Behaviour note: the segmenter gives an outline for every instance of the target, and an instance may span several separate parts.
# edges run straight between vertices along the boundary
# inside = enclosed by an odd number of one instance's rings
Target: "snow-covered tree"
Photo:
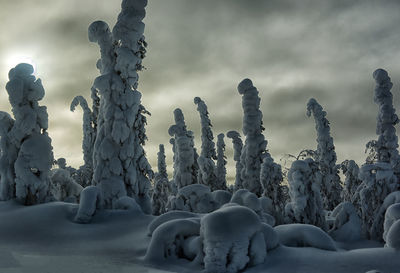
[[[215,173],[215,164],[214,162],[217,158],[214,140],[213,133],[211,128],[212,126],[206,104],[201,98],[195,96],[194,102],[197,106],[197,110],[200,114],[201,126],[201,139],[202,143],[200,156],[198,157],[197,162],[199,167],[198,178],[198,182],[204,184],[208,186],[213,190],[218,189],[217,186],[218,182]]]
[[[243,132],[245,136],[245,143],[241,155],[240,161],[243,166],[241,176],[243,183],[243,187],[256,194],[261,197],[263,190],[260,181],[260,175],[261,165],[266,154],[267,141],[266,141],[262,132],[265,129],[262,125],[262,112],[259,110],[260,106],[260,98],[258,95],[258,91],[253,85],[252,81],[249,79],[244,79],[238,86],[238,91],[242,96],[242,105],[244,113],[243,120]]]
[[[336,164],[337,158],[333,141],[333,139],[330,134],[330,129],[329,122],[326,117],[326,113],[318,102],[312,97],[307,104],[307,117],[313,115],[316,125],[315,127],[317,132],[317,153],[316,151],[318,165],[321,171],[322,177],[321,189],[325,208],[332,211],[340,202],[340,196],[342,188]]]
[[[39,106],[39,101],[44,97],[45,92],[40,79],[37,79],[32,75],[34,71],[30,64],[20,64],[9,71],[9,81],[6,86],[15,121],[7,113],[1,112],[1,171],[1,196],[3,200],[14,199],[25,205],[30,205],[45,202],[51,200],[49,172],[54,161],[51,143],[51,140],[47,133],[48,125],[48,118],[46,106]]]
[[[344,185],[342,193],[342,200],[346,202],[353,202],[354,198],[354,195],[358,187],[361,183],[361,180],[358,178],[359,174],[359,168],[357,164],[356,164],[354,160],[345,160],[345,161],[341,163],[341,168],[345,177]]]
[[[225,149],[224,134],[222,133],[218,135],[217,142],[217,165],[215,171],[217,179],[217,188],[214,190],[225,190],[227,189],[226,176],[227,171],[226,170],[226,164],[227,162],[225,154]]]
[[[168,131],[170,135],[174,137],[174,148],[175,152],[174,167],[175,165],[174,174],[174,180],[178,188],[178,189],[188,185],[197,183],[197,173],[194,164],[195,157],[193,136],[192,132],[187,130],[186,125],[184,120],[184,116],[180,108],[174,109],[174,114],[175,124],[170,127]]]
[[[285,210],[285,222],[290,223],[299,223],[315,225],[324,229],[326,228],[322,200],[320,190],[320,185],[322,178],[320,171],[316,162],[309,158],[307,159],[294,161],[288,173],[289,191],[291,202],[286,205]]]
[[[386,162],[390,164],[394,170],[395,174],[400,174],[400,159],[398,149],[398,138],[396,134],[396,130],[394,126],[399,123],[399,119],[395,112],[393,105],[393,97],[391,91],[390,91],[393,85],[390,78],[385,70],[381,69],[376,69],[373,74],[376,84],[374,95],[374,101],[379,107],[379,112],[377,118],[377,123],[376,134],[378,135],[378,139],[376,143],[377,162]]]
[[[278,225],[283,223],[283,219],[286,200],[286,197],[283,185],[282,186],[283,177],[281,167],[280,165],[274,162],[271,156],[265,157],[261,166],[260,179],[262,186],[264,190],[263,195],[267,197],[272,201],[272,205],[273,209],[272,213]]]
[[[145,55],[146,43],[143,36],[144,26],[142,20],[145,16],[146,0],[139,1],[123,0],[117,22],[111,32],[106,22],[100,21],[93,22],[89,27],[89,41],[98,43],[100,47],[101,57],[97,64],[102,75],[95,79],[93,87],[99,94],[100,102],[97,124],[97,133],[93,153],[93,184],[99,186],[103,200],[103,207],[112,208],[114,203],[121,197],[128,196],[135,198],[142,207],[146,207],[145,211],[149,212],[150,199],[148,193],[153,173],[146,157],[143,147],[146,139],[145,130],[146,118],[143,114],[148,114],[141,102],[141,93],[137,90],[138,82],[138,71],[142,70],[142,60]]]
[[[164,145],[160,143],[159,147],[158,158],[158,171],[155,175],[154,189],[152,196],[152,205],[153,215],[158,215],[163,214],[166,210],[166,205],[168,200],[169,190],[169,184],[167,170],[166,171],[165,152]]]
[[[243,187],[243,182],[241,176],[241,174],[243,166],[240,161],[240,158],[243,146],[243,143],[241,139],[240,134],[236,131],[227,131],[227,137],[232,139],[233,144],[234,156],[234,160],[236,163],[236,168],[235,183],[234,188],[235,190],[242,189]]]
[[[81,105],[83,112],[83,134],[82,147],[83,153],[84,165],[79,168],[77,176],[78,183],[84,186],[91,184],[93,173],[93,150],[96,137],[97,129],[97,117],[94,112],[90,109],[85,98],[81,96],[76,96],[71,103],[70,109],[72,112],[76,110],[76,106]]]

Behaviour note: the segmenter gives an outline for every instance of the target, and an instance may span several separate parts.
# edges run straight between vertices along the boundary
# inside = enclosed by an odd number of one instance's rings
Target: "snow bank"
[[[279,225],[274,228],[278,235],[280,243],[286,246],[297,247],[312,247],[320,249],[327,250],[336,251],[337,249],[334,242],[330,236],[321,229],[315,226],[306,224],[287,224],[285,225]]]

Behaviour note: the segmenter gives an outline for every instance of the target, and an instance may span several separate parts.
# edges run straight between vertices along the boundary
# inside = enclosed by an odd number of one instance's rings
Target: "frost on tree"
[[[329,122],[326,118],[326,113],[321,106],[315,99],[311,98],[307,105],[307,117],[313,115],[316,125],[315,127],[317,132],[317,156],[316,161],[318,162],[322,177],[321,189],[325,208],[332,211],[340,202],[340,196],[342,189],[336,163],[337,158],[333,141],[333,139],[330,134],[330,129]]]
[[[291,202],[286,205],[285,210],[285,222],[290,223],[297,223],[310,224],[325,229],[325,221],[322,200],[320,191],[321,175],[316,162],[309,158],[305,160],[300,160],[294,161],[288,173],[289,193]]]
[[[361,183],[361,180],[358,178],[359,174],[359,168],[357,164],[356,164],[354,160],[345,160],[345,161],[341,163],[341,168],[345,177],[344,185],[343,190],[341,195],[344,202],[352,202],[354,206],[353,202],[355,198],[354,195],[358,187]]]
[[[197,183],[197,173],[195,165],[195,156],[193,136],[192,132],[187,130],[185,123],[183,114],[180,108],[174,109],[174,114],[175,124],[170,127],[168,131],[170,135],[174,137],[174,147],[175,151],[174,156],[174,167],[175,165],[174,174],[174,180],[178,188],[178,189],[188,185]]]
[[[166,210],[166,205],[168,200],[169,190],[169,184],[167,170],[166,171],[165,152],[164,145],[160,143],[159,147],[158,158],[158,171],[155,175],[154,188],[152,196],[152,205],[153,215],[158,215],[163,214]]]
[[[147,0],[136,1],[130,0],[123,0],[117,22],[111,32],[107,24],[102,21],[93,22],[89,27],[89,41],[98,43],[100,47],[101,57],[97,64],[102,75],[95,79],[93,87],[98,93],[100,98],[100,104],[97,123],[97,133],[93,153],[93,184],[99,186],[104,208],[112,208],[114,203],[122,196],[131,196],[149,212],[150,198],[148,194],[153,173],[146,157],[143,147],[146,139],[145,130],[146,118],[143,114],[148,114],[141,102],[141,93],[136,90],[138,85],[138,71],[142,70],[142,60],[145,55],[146,43],[143,36],[144,28],[142,21],[145,15],[145,8]]]
[[[382,240],[383,228],[383,220],[380,216],[380,209],[383,204],[386,197],[397,189],[398,181],[397,177],[394,175],[392,167],[389,163],[378,162],[373,164],[365,164],[361,167],[359,177],[362,181],[356,192],[355,200],[359,207],[362,223],[363,235],[369,239]]]
[[[265,157],[261,167],[260,178],[261,183],[264,190],[263,195],[270,199],[272,202],[272,215],[275,219],[278,225],[283,223],[284,212],[286,200],[286,195],[282,184],[283,178],[282,170],[280,165],[274,162],[271,156]]]
[[[263,190],[260,181],[260,173],[262,161],[266,155],[266,151],[267,143],[262,132],[264,128],[262,125],[262,112],[259,110],[260,106],[260,98],[258,95],[258,91],[253,85],[252,81],[249,79],[245,79],[237,85],[239,94],[243,95],[242,100],[242,105],[244,113],[243,122],[243,132],[245,136],[245,143],[241,154],[240,161],[243,166],[241,176],[243,183],[243,187],[256,194],[261,197]]]
[[[25,205],[30,205],[44,202],[52,200],[50,189],[50,184],[49,173],[54,160],[52,151],[51,140],[47,133],[48,123],[48,118],[46,106],[39,106],[39,102],[44,96],[45,92],[40,79],[36,79],[33,75],[33,67],[28,64],[20,64],[9,71],[9,81],[6,86],[15,121],[7,113],[1,112],[1,192],[3,200],[14,199]]]
[[[243,182],[241,176],[241,174],[243,166],[240,161],[241,154],[243,146],[243,143],[241,139],[240,134],[236,131],[230,131],[227,133],[227,137],[232,139],[233,144],[234,156],[234,160],[236,163],[236,170],[235,181],[234,190],[238,190],[243,188]]]
[[[211,189],[214,190],[225,190],[227,189],[226,176],[227,171],[226,170],[226,166],[227,162],[225,154],[225,149],[224,134],[222,133],[218,135],[217,144],[217,166],[215,172],[216,172],[217,182],[216,189]]]
[[[70,110],[73,112],[79,104],[82,108],[83,112],[83,136],[82,147],[83,153],[84,165],[80,167],[77,173],[76,177],[79,183],[84,186],[91,184],[93,173],[93,150],[96,137],[97,129],[97,121],[96,110],[92,111],[89,107],[85,98],[81,96],[76,96],[71,103]],[[93,109],[97,108],[96,104],[96,100],[94,100]],[[92,94],[92,98],[95,95],[97,94]]]
[[[378,135],[378,139],[376,143],[377,162],[385,162],[390,163],[396,175],[400,172],[400,160],[398,150],[398,138],[396,134],[396,130],[394,126],[399,122],[398,116],[395,114],[395,110],[393,106],[393,97],[391,91],[390,91],[393,85],[390,78],[385,70],[381,69],[377,69],[373,74],[376,84],[374,96],[374,101],[379,107],[379,112],[377,118],[377,123],[376,134]]]
[[[218,189],[217,185],[218,183],[217,178],[215,174],[215,164],[214,162],[217,158],[215,147],[214,139],[212,129],[211,130],[212,125],[209,117],[209,113],[206,106],[205,102],[198,97],[194,97],[194,102],[197,106],[197,110],[200,114],[201,126],[201,142],[202,142],[200,155],[197,160],[199,168],[198,182],[204,184],[208,186],[213,190]]]

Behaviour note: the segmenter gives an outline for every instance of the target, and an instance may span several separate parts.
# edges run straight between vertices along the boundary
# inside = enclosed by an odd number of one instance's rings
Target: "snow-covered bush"
[[[325,229],[326,225],[324,215],[320,190],[321,174],[316,163],[310,158],[307,159],[294,161],[288,173],[289,191],[291,202],[286,205],[285,210],[285,222],[290,223],[297,223],[310,224]]]
[[[210,188],[205,185],[201,184],[192,184],[179,189],[177,195],[172,197],[168,200],[167,209],[168,211],[175,210],[180,210],[199,213],[207,213],[212,211],[216,209],[216,203],[213,198]]]
[[[49,201],[53,199],[51,195],[49,173],[54,160],[52,151],[51,140],[46,132],[48,128],[48,118],[46,106],[39,106],[39,101],[44,97],[45,92],[40,79],[37,79],[32,75],[34,71],[32,65],[23,63],[10,70],[9,75],[9,81],[6,86],[15,121],[7,114],[1,111],[1,144],[2,148],[1,165],[1,197],[3,200],[14,199],[25,205],[30,205]]]
[[[243,120],[243,133],[245,136],[245,143],[241,154],[240,161],[243,166],[241,176],[243,183],[243,188],[247,189],[259,196],[261,196],[263,191],[260,181],[260,175],[261,165],[266,154],[267,141],[266,141],[262,132],[264,128],[262,125],[262,112],[259,110],[260,106],[260,98],[258,95],[258,91],[253,85],[252,81],[249,79],[244,79],[238,86],[238,92],[242,95],[242,105],[244,113]]]
[[[376,134],[378,135],[378,139],[376,143],[377,162],[383,162],[390,163],[396,174],[400,172],[400,159],[398,149],[398,138],[396,134],[396,130],[394,126],[399,122],[398,116],[395,114],[395,110],[393,107],[393,97],[391,91],[390,91],[393,85],[390,78],[385,70],[381,69],[376,69],[373,74],[373,78],[375,79],[376,85],[374,93],[374,102],[378,104],[379,110],[377,118],[377,123]]]
[[[186,129],[183,113],[182,113],[181,109],[178,108],[174,110],[174,116],[175,124],[170,127],[168,131],[169,135],[174,137],[174,148],[175,152],[174,157],[174,180],[178,188],[179,189],[188,185],[197,183],[197,173],[195,169],[195,156],[194,149],[193,136],[191,132]]]
[[[346,160],[340,164],[341,168],[345,176],[345,178],[343,190],[341,194],[342,200],[345,202],[353,202],[354,200],[354,195],[358,187],[361,183],[362,181],[358,178],[359,174],[359,168],[357,164],[356,164],[354,160]]]
[[[337,158],[333,141],[333,139],[330,134],[330,129],[329,122],[326,117],[326,113],[318,102],[313,97],[308,101],[307,108],[307,117],[313,115],[316,125],[315,127],[317,132],[317,150],[316,154],[317,156],[316,161],[318,162],[322,177],[321,186],[321,191],[325,208],[328,210],[333,210],[340,202],[340,196],[342,188],[336,164]]]
[[[390,206],[385,213],[384,230],[383,238],[386,243],[387,246],[392,247],[396,249],[400,249],[400,203],[397,203]]]
[[[260,180],[264,191],[263,195],[270,199],[272,202],[272,206],[273,208],[271,212],[273,217],[275,218],[277,224],[282,224],[284,221],[284,212],[286,200],[286,196],[284,193],[284,188],[281,184],[283,180],[283,174],[282,176],[281,166],[273,161],[272,157],[266,155],[261,166]]]
[[[332,212],[329,216],[333,219],[333,222],[328,233],[333,238],[338,241],[358,241],[361,237],[361,220],[357,213],[357,212],[352,203],[348,202],[343,202],[338,205]]]
[[[243,188],[243,182],[241,176],[241,174],[243,166],[240,161],[241,154],[243,145],[240,135],[237,131],[228,131],[227,133],[227,137],[232,139],[233,144],[234,156],[234,160],[236,163],[236,170],[235,181],[234,190],[238,190]]]
[[[225,206],[217,210],[202,217],[200,223],[200,235],[203,240],[204,262],[205,272],[237,272],[242,270],[246,267],[253,266],[263,263],[267,256],[267,247],[273,241],[277,247],[276,233],[270,230],[263,230],[268,229],[268,225],[263,225],[256,213],[250,209],[242,206],[234,205]],[[269,233],[268,237],[264,236]]]
[[[359,207],[359,214],[360,214],[363,226],[363,235],[369,238],[377,240],[382,240],[383,228],[383,221],[382,212],[379,213],[381,207],[385,199],[389,194],[397,189],[398,182],[397,178],[394,174],[391,165],[388,163],[379,162],[372,164],[364,164],[360,170],[359,177],[362,181],[355,194],[355,200]]]
[[[279,225],[274,228],[279,238],[279,242],[285,246],[296,247],[312,247],[325,250],[336,251],[337,249],[334,242],[330,236],[318,227],[312,225],[304,224],[288,224],[284,225]]]
[[[94,215],[97,209],[100,209],[102,206],[102,202],[101,193],[99,188],[95,186],[88,186],[83,189],[80,196],[79,208],[75,217],[75,221],[79,223],[89,223]]]
[[[52,188],[51,186],[51,191],[56,200],[68,202],[77,203],[80,198],[80,194],[83,188],[72,178],[67,170],[59,168],[52,170],[50,176],[51,182]]]
[[[158,215],[163,214],[166,210],[166,205],[168,201],[169,189],[169,184],[167,170],[166,171],[165,152],[164,145],[160,144],[159,146],[158,159],[158,173],[155,174],[154,187],[152,198],[152,205],[153,215]]]
[[[225,154],[225,150],[224,133],[223,135],[222,133],[218,135],[217,146],[217,163],[216,170],[215,170],[217,181],[216,185],[217,184],[215,189],[211,188],[213,190],[223,190],[227,189],[226,176],[226,163],[227,163]]]
[[[150,213],[148,205],[150,201],[148,194],[153,173],[145,155],[143,147],[146,139],[145,128],[146,118],[143,114],[148,114],[141,102],[141,93],[136,90],[138,85],[138,71],[142,69],[142,60],[145,54],[146,43],[143,36],[144,26],[142,20],[145,15],[145,7],[148,1],[135,1],[123,0],[117,22],[111,32],[107,24],[102,21],[93,22],[89,27],[89,41],[98,43],[100,47],[101,57],[97,64],[101,75],[95,79],[93,87],[99,95],[100,99],[97,123],[97,133],[93,151],[93,184],[99,187],[104,208],[113,208],[116,201],[120,198],[126,196],[132,197],[141,204],[146,204],[145,212]]]

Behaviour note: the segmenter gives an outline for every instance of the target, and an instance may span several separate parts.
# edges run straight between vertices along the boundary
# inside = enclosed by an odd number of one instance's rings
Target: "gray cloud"
[[[285,153],[295,154],[302,149],[316,147],[313,120],[305,116],[306,103],[310,97],[315,97],[328,113],[339,159],[352,158],[361,163],[364,157],[363,152],[365,142],[375,137],[375,120],[377,108],[373,101],[374,83],[370,74],[378,67],[387,68],[395,85],[394,90],[395,107],[399,105],[400,68],[397,64],[400,54],[400,34],[397,28],[400,22],[398,1],[316,1],[210,0],[150,0],[147,10],[145,35],[149,44],[147,56],[143,63],[148,69],[140,74],[140,90],[143,94],[143,103],[153,115],[148,120],[147,132],[149,139],[146,148],[151,163],[155,166],[158,143],[168,144],[167,130],[173,119],[172,111],[177,107],[182,108],[189,128],[195,132],[198,145],[201,124],[192,98],[199,96],[207,102],[215,134],[233,129],[240,131],[242,119],[241,98],[236,89],[237,83],[245,77],[250,77],[259,90],[269,148],[277,160]],[[69,104],[74,96],[81,94],[88,98],[91,84],[98,73],[94,65],[99,55],[97,46],[87,41],[87,27],[94,20],[102,19],[113,25],[119,10],[119,1],[79,0],[66,0],[12,1],[0,0],[2,22],[0,29],[0,88],[5,88],[11,55],[26,54],[34,59],[46,90],[46,97],[42,103],[48,106],[52,138],[56,156],[65,156],[75,167],[81,163],[81,112],[69,114]],[[0,106],[2,110],[9,110],[6,92],[0,91]],[[228,156],[232,154],[231,145],[227,139]],[[170,147],[166,146],[168,159],[171,163]],[[231,174],[234,164],[230,157],[229,166]]]

